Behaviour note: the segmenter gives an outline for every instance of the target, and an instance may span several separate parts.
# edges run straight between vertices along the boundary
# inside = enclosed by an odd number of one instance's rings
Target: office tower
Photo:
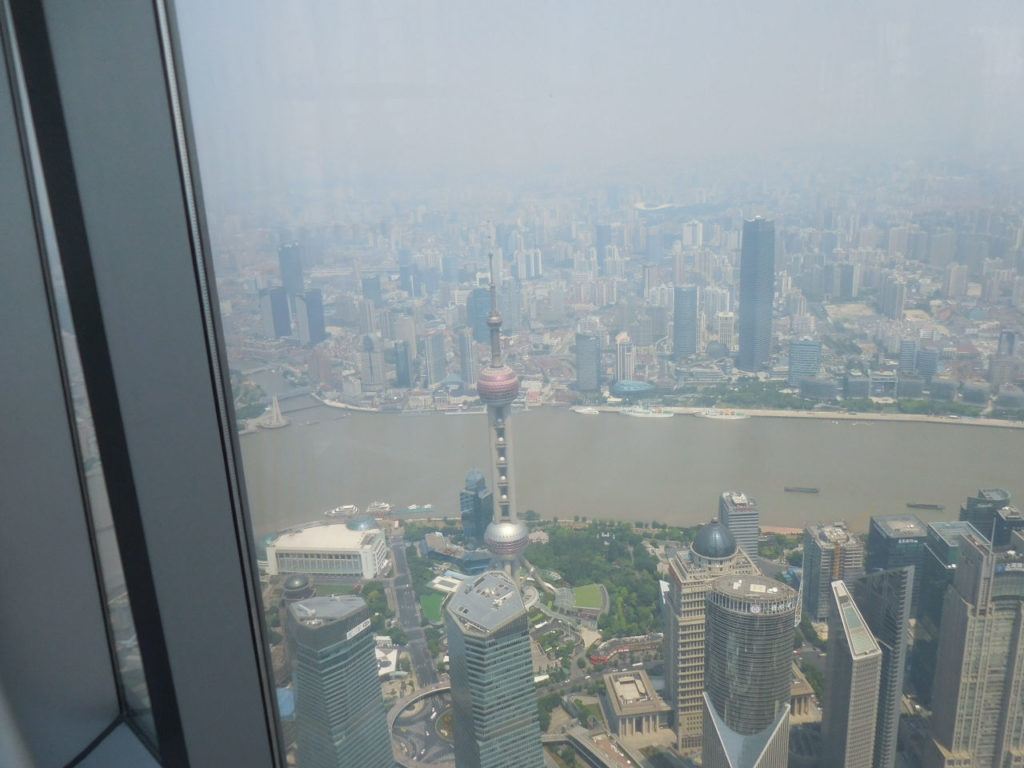
[[[918,342],[915,340],[909,340],[905,339],[900,341],[898,360],[898,371],[902,373],[917,370],[917,364]]]
[[[808,338],[791,341],[789,345],[789,370],[787,382],[789,386],[797,386],[802,379],[816,377],[821,369],[822,345],[820,341]]]
[[[735,314],[732,312],[719,312],[716,316],[716,331],[719,342],[727,348],[731,353],[735,348]]]
[[[414,319],[411,315],[401,314],[395,314],[392,319],[392,326],[394,339],[398,341],[405,341],[408,345],[414,355],[417,345],[416,324]]]
[[[933,347],[923,347],[918,349],[917,356],[917,369],[919,373],[926,381],[930,381],[932,377],[936,374],[938,367],[939,354],[937,349]]]
[[[485,531],[493,516],[493,496],[487,488],[484,474],[474,467],[467,475],[464,488],[459,491],[460,512],[463,529],[463,533],[468,545],[479,546],[483,544]]]
[[[775,580],[760,576],[725,576],[715,580],[706,593],[704,726],[702,754],[704,768],[784,768],[788,761],[789,721],[794,627],[798,596],[795,590]]]
[[[456,768],[543,768],[544,763],[534,683],[527,612],[517,586],[505,573],[491,571],[461,585],[446,602],[445,615],[450,663],[453,736]]]
[[[386,377],[380,340],[367,334],[363,339],[363,349],[360,356],[360,381],[364,389],[381,388],[386,384]]]
[[[1001,330],[996,352],[989,359],[989,372],[988,379],[993,388],[997,388],[1005,384],[1010,384],[1016,381],[1020,373],[1020,361],[1015,357],[1016,341],[1016,333],[1009,330]]]
[[[476,351],[471,328],[463,327],[457,333],[460,362],[460,373],[463,389],[468,390],[474,386],[477,376],[478,369]]]
[[[298,243],[283,244],[279,249],[279,266],[281,282],[288,299],[289,308],[294,310],[294,298],[304,293],[304,285],[301,249]]]
[[[676,286],[674,293],[673,334],[673,356],[678,360],[697,354],[699,346],[699,324],[698,320],[699,290],[696,285]]]
[[[761,369],[770,360],[772,341],[772,311],[774,292],[774,222],[759,217],[744,222],[740,267],[739,330],[739,350],[736,361],[737,368],[752,372]]]
[[[418,265],[414,263],[399,264],[399,285],[400,289],[406,292],[412,299],[423,295],[423,283]]]
[[[616,337],[616,381],[633,380],[635,376],[635,355],[633,343],[627,333],[623,332]]]
[[[264,336],[270,339],[277,339],[291,334],[291,328],[287,295],[283,287],[274,287],[260,292],[260,300],[261,316]]]
[[[828,618],[830,585],[835,579],[848,581],[863,572],[863,546],[860,540],[850,532],[845,523],[838,522],[830,524],[814,524],[806,526],[804,534],[804,572],[802,584],[803,607],[811,621],[823,620]]]
[[[915,689],[921,704],[930,708],[932,684],[936,667],[939,635],[945,594],[954,579],[961,539],[968,534],[982,536],[970,523],[963,521],[929,523],[927,527],[927,535],[922,558],[922,571],[920,596],[918,606],[918,619],[915,632],[913,663],[911,669]]]
[[[522,293],[519,281],[513,280],[508,280],[503,283],[502,292],[499,297],[500,311],[506,331],[510,333],[517,332],[523,328],[522,315]]]
[[[998,488],[979,489],[977,496],[968,497],[964,505],[960,509],[959,520],[971,523],[978,532],[987,539],[992,537],[996,524],[998,510],[1011,503],[1011,495],[1008,491]],[[1004,543],[1008,542],[1010,534],[1006,533]],[[995,544],[1000,545],[999,540]]]
[[[427,386],[433,388],[439,386],[447,375],[447,365],[445,345],[445,333],[441,331],[436,331],[427,335],[424,340],[424,354],[426,363],[427,379]]]
[[[518,519],[512,482],[514,466],[512,459],[511,405],[519,393],[519,379],[515,372],[502,360],[500,334],[502,319],[498,312],[496,290],[493,278],[493,255],[491,261],[492,280],[490,284],[491,309],[487,321],[490,333],[491,357],[489,364],[481,369],[477,385],[480,400],[486,405],[488,417],[488,434],[491,455],[492,483],[496,502],[492,521],[485,531],[485,542],[492,555],[495,567],[504,569],[513,579],[517,579],[523,553],[528,545],[529,532],[525,524]]]
[[[894,768],[908,649],[911,596],[915,568],[908,566],[868,574],[851,579],[846,582],[860,612],[881,650],[882,656],[875,727],[873,768]]]
[[[858,298],[862,280],[862,265],[858,263],[844,263],[839,266],[839,280],[840,286],[839,295],[842,300],[850,300]]]
[[[756,557],[758,550],[758,542],[760,534],[759,521],[759,508],[755,499],[741,492],[733,491],[722,492],[719,501],[719,519],[733,537],[737,545],[752,558]]]
[[[296,297],[296,312],[300,343],[305,346],[312,346],[322,341],[327,337],[324,317],[322,293],[319,289],[314,289]]]
[[[873,768],[875,729],[882,659],[882,652],[843,581],[834,581],[831,585],[827,669],[822,722],[823,764],[835,768]]]
[[[312,597],[288,605],[284,620],[294,684],[298,763],[304,768],[336,768],[341,765],[357,765],[369,768],[392,768],[394,760],[379,680],[368,608],[362,598],[351,596]]]
[[[1024,535],[1015,531],[1008,551],[996,552],[984,538],[967,533],[961,540],[954,583],[945,595],[936,669],[932,695],[931,743],[926,747],[923,762],[924,768],[952,768],[956,766],[1019,766],[1024,755],[1024,616]]]
[[[490,309],[490,294],[486,288],[475,288],[468,294],[466,303],[467,311],[467,322],[472,330],[474,340],[479,343],[487,343],[489,339],[487,320]]]
[[[906,286],[902,279],[895,276],[888,276],[883,282],[880,294],[879,309],[881,314],[893,320],[902,320],[904,315],[904,308],[906,296]]]
[[[927,529],[923,522],[911,514],[871,517],[867,546],[866,569],[869,572],[911,566],[915,567],[910,612],[911,618],[916,618],[923,573],[922,569],[925,542],[927,538]]]
[[[395,342],[394,348],[396,357],[396,385],[399,387],[412,387],[412,372],[413,358],[409,343],[403,340]]]
[[[371,276],[365,276],[361,278],[362,296],[373,304],[377,308],[383,307],[384,303],[382,293],[380,275],[373,275]]]
[[[658,268],[656,264],[645,264],[642,269],[643,283],[643,297],[648,300],[651,296],[652,290],[658,282]]]
[[[966,264],[952,263],[947,268],[944,283],[944,294],[947,299],[958,299],[966,296],[968,285],[968,268]]]
[[[575,349],[577,384],[577,389],[581,392],[596,392],[600,390],[600,379],[601,353],[600,340],[597,335],[577,333],[575,341]]]
[[[701,750],[704,721],[703,709],[705,632],[705,595],[710,584],[723,575],[748,576],[758,574],[758,569],[748,554],[736,546],[735,539],[724,526],[715,519],[699,530],[691,546],[675,554],[669,561],[669,577],[670,589],[663,614],[665,623],[665,699],[672,709],[677,737],[677,748],[689,755]]]
[[[607,249],[613,246],[612,237],[612,227],[608,224],[597,224],[595,227],[595,248],[598,262],[598,266],[602,273],[604,272],[605,262]]]

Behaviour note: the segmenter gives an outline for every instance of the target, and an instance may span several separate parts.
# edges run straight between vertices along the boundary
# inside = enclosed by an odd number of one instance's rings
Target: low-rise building
[[[329,576],[350,576],[369,579],[385,574],[390,566],[388,550],[383,532],[367,523],[364,519],[356,518],[348,523],[319,523],[287,531],[281,534],[267,546],[267,571],[269,575],[301,573]]]
[[[611,673],[604,675],[606,710],[609,727],[619,738],[651,735],[668,725],[668,719],[671,709],[657,694],[646,671],[639,669],[626,672]]]

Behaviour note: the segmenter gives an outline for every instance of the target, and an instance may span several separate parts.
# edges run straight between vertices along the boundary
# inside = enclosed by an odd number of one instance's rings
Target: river
[[[582,516],[686,525],[702,523],[716,514],[718,495],[724,490],[742,490],[759,500],[762,524],[800,527],[811,521],[845,520],[857,531],[867,531],[870,515],[907,513],[906,502],[945,504],[945,511],[914,510],[924,522],[955,519],[966,496],[983,487],[1005,487],[1016,496],[1024,462],[1024,431],[950,424],[755,417],[734,422],[678,415],[670,419],[633,418],[611,412],[589,417],[564,409],[544,408],[513,414],[515,476],[519,512],[533,508],[545,518]],[[319,406],[287,413],[291,426],[240,436],[255,535],[260,536],[294,524],[320,518],[324,510],[347,503],[365,508],[372,500],[388,501],[397,507],[431,503],[437,514],[458,517],[458,492],[470,467],[488,468],[486,415],[355,413]],[[819,494],[786,493],[783,486],[819,487]]]

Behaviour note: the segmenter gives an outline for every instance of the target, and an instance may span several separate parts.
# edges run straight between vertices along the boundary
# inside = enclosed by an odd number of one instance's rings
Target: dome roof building
[[[738,549],[734,538],[727,528],[716,519],[712,520],[700,528],[691,546],[693,552],[709,559],[718,560],[733,556]]]

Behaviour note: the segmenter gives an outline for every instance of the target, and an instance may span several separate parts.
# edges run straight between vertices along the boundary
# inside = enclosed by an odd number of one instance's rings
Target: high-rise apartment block
[[[634,346],[628,334],[624,332],[616,336],[616,381],[632,380],[635,376],[635,351]]]
[[[755,371],[763,367],[770,359],[772,342],[772,313],[774,294],[774,222],[759,217],[744,222],[740,266],[739,331],[739,349],[735,364],[742,370]]]
[[[955,579],[945,597],[932,699],[931,742],[922,758],[925,768],[1020,766],[1024,760],[1024,560],[1024,534],[1013,532],[1010,550],[994,551],[989,541],[969,533],[961,539]]]
[[[867,545],[866,568],[868,572],[910,566],[914,566],[914,576],[911,609],[911,617],[916,618],[923,572],[922,568],[925,542],[927,538],[927,529],[924,523],[914,515],[904,514],[889,516],[872,516],[870,524]]]
[[[601,355],[600,340],[597,335],[576,333],[575,347],[577,383],[578,390],[582,392],[596,392],[600,390],[600,373]]]
[[[861,615],[875,639],[882,653],[872,764],[875,768],[894,768],[903,695],[903,688],[909,638],[910,612],[914,567],[908,566],[873,573],[857,577],[846,582]]]
[[[875,727],[882,660],[882,652],[844,582],[835,580],[831,585],[826,687],[822,722],[823,764],[835,768],[873,768]]]
[[[447,366],[445,336],[444,331],[436,331],[427,335],[424,340],[424,348],[427,377],[427,385],[432,388],[440,385],[447,375]]]
[[[673,355],[678,360],[694,355],[698,352],[700,323],[698,314],[699,306],[699,288],[695,285],[676,286],[674,293],[673,332]]]
[[[831,582],[835,580],[848,580],[863,573],[864,548],[860,540],[850,532],[845,523],[838,522],[829,524],[819,523],[807,526],[804,533],[803,609],[812,621],[827,619],[829,613]]]
[[[463,389],[467,390],[474,387],[478,373],[477,357],[471,328],[466,327],[459,330],[457,335],[460,363],[460,373]]]
[[[715,519],[700,529],[691,546],[672,557],[669,562],[670,589],[665,606],[665,700],[673,710],[678,749],[691,755],[701,750],[704,722],[703,708],[705,633],[705,595],[710,584],[723,575],[750,576],[758,573],[757,567],[749,556],[737,546],[734,538],[724,526]]]
[[[704,724],[702,758],[704,768],[785,768],[788,761],[789,723],[794,625],[798,596],[794,590],[778,581],[761,576],[723,576],[707,589],[706,600]]]
[[[288,297],[290,306],[293,306],[293,299],[304,292],[303,268],[301,254],[301,246],[297,243],[289,243],[280,247],[278,252],[280,276],[283,287]]]
[[[304,346],[313,346],[327,338],[324,314],[322,293],[318,288],[301,294],[295,298],[296,306],[296,316],[300,343]]]
[[[369,768],[392,768],[394,760],[379,679],[369,612],[365,602],[356,596],[311,597],[288,605],[284,622],[294,683],[298,763],[305,768],[336,768],[340,765],[357,765]]]
[[[452,723],[456,768],[543,768],[544,764],[534,682],[527,612],[518,588],[504,573],[491,571],[459,586],[446,603],[445,618],[451,663]]]
[[[755,499],[741,492],[733,491],[722,492],[719,501],[719,521],[727,528],[734,539],[737,546],[745,552],[753,559],[757,555],[760,532],[759,521],[759,508]]]

